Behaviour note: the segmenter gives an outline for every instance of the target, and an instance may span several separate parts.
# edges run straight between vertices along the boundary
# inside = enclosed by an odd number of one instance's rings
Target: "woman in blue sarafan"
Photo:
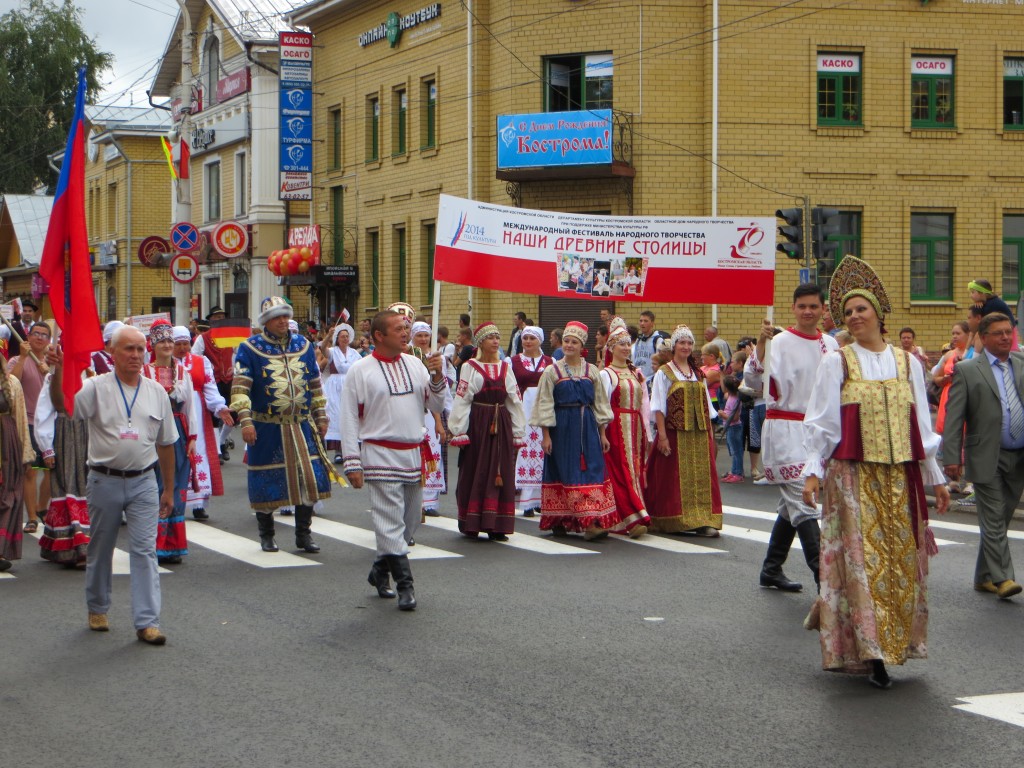
[[[598,369],[581,358],[581,350],[586,343],[588,329],[584,324],[574,321],[566,325],[563,334],[564,358],[544,370],[538,386],[537,400],[529,424],[543,428],[542,446],[545,454],[543,475],[540,530],[550,530],[555,535],[564,535],[569,532],[583,533],[585,540],[603,538],[620,520],[610,479],[606,471],[605,456],[610,446],[605,431],[613,416],[605,389],[600,380]]]
[[[278,551],[274,536],[274,509],[294,505],[296,548],[314,553],[320,549],[312,540],[310,526],[315,502],[330,496],[330,477],[323,439],[328,423],[314,347],[305,337],[289,332],[288,324],[293,309],[280,296],[264,299],[258,321],[264,331],[239,345],[236,356],[230,407],[238,413],[243,439],[247,445],[249,503],[256,512],[262,550],[272,552]]]

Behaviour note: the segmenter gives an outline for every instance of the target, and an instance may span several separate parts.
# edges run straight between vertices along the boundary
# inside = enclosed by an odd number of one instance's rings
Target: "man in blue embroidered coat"
[[[288,323],[293,314],[291,306],[281,297],[273,296],[263,300],[258,322],[264,331],[240,344],[236,355],[230,407],[237,412],[248,456],[248,486],[250,502],[256,513],[262,550],[269,552],[279,551],[274,536],[274,510],[282,506],[294,506],[296,547],[312,554],[320,550],[311,537],[311,520],[315,501],[330,497],[330,479],[322,441],[328,425],[319,371],[313,345],[303,336],[290,333]]]

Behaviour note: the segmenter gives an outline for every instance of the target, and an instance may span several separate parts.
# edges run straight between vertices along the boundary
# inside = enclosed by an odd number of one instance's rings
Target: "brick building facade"
[[[440,192],[532,208],[631,215],[770,215],[777,209],[808,204],[839,209],[841,252],[860,254],[882,273],[895,303],[889,327],[911,324],[929,349],[946,341],[950,324],[965,315],[968,280],[986,276],[1012,305],[1019,295],[1024,255],[1024,175],[1016,170],[1024,150],[1024,44],[1024,4],[956,1],[870,0],[809,6],[750,0],[718,6],[717,120],[713,2],[608,3],[477,0],[470,4],[317,0],[292,13],[291,22],[314,31],[317,152],[313,216],[324,227],[326,244],[362,270],[357,316],[401,298],[418,307],[429,307],[431,243]],[[633,176],[584,177],[571,171],[509,180],[496,173],[496,117],[503,115],[609,106],[621,117]],[[521,309],[544,326],[574,310],[535,296],[475,291],[473,319],[493,318],[508,331],[513,313]],[[757,328],[763,309],[719,306],[718,324],[728,339]],[[657,326],[668,328],[682,321],[698,328],[712,321],[711,307],[659,305]],[[775,300],[782,318],[801,265],[779,254]],[[441,319],[450,326],[467,305],[467,288],[444,286]],[[585,319],[597,314],[595,302],[575,307]],[[644,306],[632,303],[620,309],[631,321]],[[717,180],[710,160],[717,150]]]

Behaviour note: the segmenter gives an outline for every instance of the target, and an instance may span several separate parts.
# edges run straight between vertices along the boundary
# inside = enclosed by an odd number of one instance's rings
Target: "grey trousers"
[[[413,538],[420,523],[422,511],[422,487],[420,483],[382,482],[369,480],[365,483],[369,493],[372,518],[376,539],[376,554],[378,559],[387,555],[405,555],[409,553],[408,541]]]
[[[820,512],[816,507],[812,507],[804,503],[802,497],[804,484],[802,478],[801,480],[778,485],[781,494],[776,510],[778,515],[789,522],[794,527],[798,527],[801,522],[810,519],[820,519]]]
[[[111,604],[113,557],[121,523],[122,510],[126,515],[129,544],[132,610],[135,629],[160,626],[161,597],[156,550],[156,541],[159,506],[156,475],[152,472],[133,478],[120,478],[89,471],[87,485],[87,496],[91,526],[87,557],[86,582],[86,600],[89,613],[107,614]]]
[[[1014,579],[1014,572],[1007,535],[1007,529],[1024,489],[1024,452],[1000,450],[999,458],[995,477],[988,483],[973,482],[981,537],[975,573],[975,583],[980,584],[989,581],[998,584],[1009,579]]]

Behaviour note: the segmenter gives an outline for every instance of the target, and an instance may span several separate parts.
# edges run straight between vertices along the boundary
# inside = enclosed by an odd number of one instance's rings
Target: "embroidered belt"
[[[307,421],[307,414],[293,415],[267,414],[252,412],[251,417],[253,421],[283,425],[284,424],[298,424]]]
[[[380,446],[385,448],[397,450],[410,450],[419,449],[421,442],[411,443],[406,443],[397,441],[377,439],[364,439],[363,442]]]
[[[89,465],[89,470],[97,472],[105,475],[123,478],[132,478],[141,476],[153,471],[158,466],[158,462],[155,462],[144,469],[136,470],[119,470],[103,466]]]
[[[425,436],[423,440],[419,443],[406,443],[397,441],[376,439],[364,439],[363,442],[394,450],[411,450],[420,449],[421,469],[424,474],[428,474],[432,472],[436,471],[437,464],[433,457],[433,454],[429,442],[429,438]]]
[[[781,409],[770,408],[766,410],[766,420],[771,419],[793,421],[804,421],[805,417],[804,413],[793,411],[789,411]]]

